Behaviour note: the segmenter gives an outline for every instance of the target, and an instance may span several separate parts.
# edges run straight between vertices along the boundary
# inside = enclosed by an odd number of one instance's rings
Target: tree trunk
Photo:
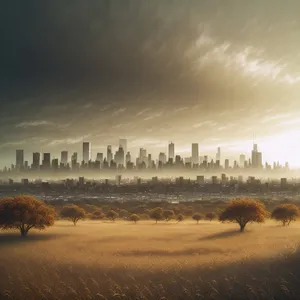
[[[158,221],[156,218],[156,225]]]
[[[76,221],[74,219],[73,223],[75,227],[76,225]]]
[[[197,224],[199,224],[199,220],[197,220]]]
[[[24,229],[26,228],[22,228],[20,229],[21,235],[22,237],[26,237],[27,236],[28,230]]]
[[[240,232],[244,232],[244,231],[246,224],[240,224]]]

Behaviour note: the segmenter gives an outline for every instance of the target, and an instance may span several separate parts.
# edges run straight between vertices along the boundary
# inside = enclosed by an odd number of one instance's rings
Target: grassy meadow
[[[67,221],[57,221],[54,226],[45,231],[30,231],[28,238],[21,238],[17,232],[0,232],[0,299],[144,299],[299,299],[300,287],[300,256],[297,251],[300,240],[300,223],[296,222],[289,227],[283,227],[271,221],[261,224],[250,224],[244,233],[240,233],[237,224],[221,224],[215,221],[201,221],[198,225],[193,221],[185,221],[178,224],[174,221],[166,222],[141,221],[136,224],[124,221],[87,221],[78,221],[77,227]]]

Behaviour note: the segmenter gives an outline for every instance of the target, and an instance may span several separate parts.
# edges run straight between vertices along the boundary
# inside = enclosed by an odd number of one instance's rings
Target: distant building
[[[159,162],[161,162],[163,164],[167,163],[166,162],[166,154],[162,152],[160,153],[159,154],[159,159],[158,157]]]
[[[199,163],[199,144],[197,143],[193,143],[192,146],[192,164],[194,165],[198,165]]]
[[[219,147],[217,148],[216,161],[221,161],[221,148]]]
[[[97,161],[101,163],[99,164],[103,164],[104,157],[103,153],[97,153],[96,160]]]
[[[16,169],[19,170],[23,168],[24,166],[24,150],[16,150]]]
[[[205,183],[204,176],[200,175],[202,176],[197,176],[197,183],[202,185],[203,184]]]
[[[61,154],[61,163],[65,165],[67,165],[68,161],[68,151],[62,151]]]
[[[110,165],[112,160],[113,160],[112,147],[113,146],[109,145],[107,147],[107,159],[108,165]]]
[[[35,152],[34,154],[33,152],[33,156],[32,169],[39,169],[40,165],[40,154],[39,152]]]
[[[59,161],[56,157],[55,159],[52,159],[52,169],[57,170],[59,165]]]
[[[42,163],[43,169],[50,169],[51,165],[51,154],[49,153],[44,153],[43,155],[43,159]]]
[[[83,142],[83,162],[86,164],[90,161],[91,157],[91,143],[89,142]]]
[[[225,169],[229,169],[229,159],[225,159]]]
[[[122,147],[124,151],[124,153],[127,153],[127,139],[120,139],[119,142],[119,147]]]
[[[174,143],[171,142],[168,147],[169,161],[171,158],[174,162],[175,154],[175,147]]]
[[[126,157],[126,164],[131,163],[131,156],[130,152],[127,152]]]
[[[239,164],[241,168],[244,168],[246,159],[246,156],[243,154],[240,155]]]
[[[125,157],[124,153],[124,149],[120,146],[117,152],[116,153],[115,157],[115,161],[118,167],[119,166],[124,166],[124,159],[125,159],[124,155]]]

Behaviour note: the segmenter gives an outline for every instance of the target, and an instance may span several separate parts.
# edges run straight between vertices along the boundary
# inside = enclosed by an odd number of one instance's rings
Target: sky
[[[135,155],[140,147],[146,148],[155,155],[167,149],[168,142],[173,141],[178,154],[189,157],[192,143],[199,142],[200,155],[207,154],[214,158],[217,146],[222,147],[222,159],[237,157],[242,153],[249,155],[254,141],[262,152],[264,161],[289,161],[291,166],[300,168],[300,99],[300,42],[299,38],[300,22],[298,15],[300,3],[296,1],[263,0],[244,1],[238,0],[147,0],[68,0],[64,1],[14,0],[2,4],[0,15],[0,32],[2,39],[0,51],[0,168],[15,162],[15,149],[25,149],[25,158],[31,162],[33,151],[50,152],[57,158],[62,150],[77,151],[81,157],[83,140],[92,142],[92,157],[98,152],[106,152],[106,146],[111,143],[116,151],[119,138],[128,138],[128,149]]]

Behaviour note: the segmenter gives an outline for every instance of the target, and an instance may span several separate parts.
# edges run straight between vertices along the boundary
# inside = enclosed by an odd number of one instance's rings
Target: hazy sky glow
[[[300,100],[300,63],[299,44],[300,20],[298,15],[300,7],[299,1],[293,1],[265,0],[247,1],[199,0],[195,1],[165,0],[124,0],[20,1],[3,3],[0,15],[0,33],[3,38],[0,51],[0,99],[1,103],[0,120],[0,166],[14,162],[16,149],[21,148],[26,150],[26,159],[31,160],[32,151],[50,151],[57,157],[61,150],[78,151],[81,155],[81,144],[83,136],[93,144],[93,155],[105,151],[107,143],[117,146],[119,136],[128,138],[129,147],[135,155],[139,147],[145,147],[155,155],[166,150],[168,141],[174,141],[179,154],[188,155],[192,142],[200,142],[200,154],[204,152],[214,157],[216,147],[221,146],[224,153],[223,158],[250,152],[254,135],[265,160],[284,162],[288,160],[292,166],[300,167]]]

